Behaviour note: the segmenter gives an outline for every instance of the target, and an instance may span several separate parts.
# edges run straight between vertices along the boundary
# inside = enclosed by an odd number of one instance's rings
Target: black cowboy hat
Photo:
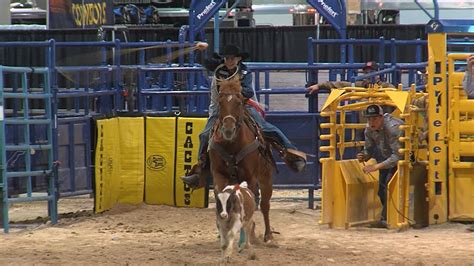
[[[237,57],[241,57],[243,61],[244,60],[248,58],[250,56],[248,52],[241,51],[240,47],[233,45],[226,45],[223,50],[222,54],[220,54],[224,57],[231,56]]]

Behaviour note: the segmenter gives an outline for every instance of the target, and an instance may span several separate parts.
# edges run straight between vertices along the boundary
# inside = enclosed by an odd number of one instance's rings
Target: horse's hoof
[[[274,240],[272,239],[265,243],[266,247],[275,248],[279,248],[279,247],[278,243]]]
[[[240,245],[238,249],[238,252],[241,253],[244,249],[248,249],[250,248],[250,244],[242,244],[244,245]]]
[[[231,257],[229,256],[225,256],[222,258],[222,262],[225,263],[230,263],[231,261]]]
[[[248,256],[248,259],[251,260],[257,260],[257,257],[255,251],[251,251]]]
[[[264,239],[264,243],[268,244],[269,243],[273,241],[273,236],[269,235],[270,236],[265,236]]]

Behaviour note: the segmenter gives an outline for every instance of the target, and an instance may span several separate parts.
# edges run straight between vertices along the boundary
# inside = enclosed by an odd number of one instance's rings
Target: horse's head
[[[233,79],[231,80],[224,80],[220,82],[219,99],[218,97],[219,107],[219,120],[221,125],[219,129],[225,141],[232,141],[235,139],[238,127],[239,127],[243,118],[244,112],[244,99],[241,93],[241,87],[239,79]]]

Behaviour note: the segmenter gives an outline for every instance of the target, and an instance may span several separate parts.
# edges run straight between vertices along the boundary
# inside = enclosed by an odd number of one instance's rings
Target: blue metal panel
[[[319,139],[318,124],[318,114],[314,113],[270,113],[266,116],[266,120],[278,127],[290,140],[300,150],[311,155],[318,153],[319,148],[318,143]],[[318,158],[308,156],[307,169],[300,173],[295,173],[290,170],[279,157],[280,156],[276,155],[278,170],[279,173],[274,174],[273,179],[274,184],[283,185],[292,185],[296,188],[307,188],[307,185],[314,186],[315,189],[319,184],[319,176],[320,167]]]
[[[60,118],[58,131],[59,133],[58,143],[59,149],[59,157],[60,165],[58,171],[59,189],[61,197],[68,196],[92,193],[92,170],[91,153],[91,128],[90,117],[78,117]]]

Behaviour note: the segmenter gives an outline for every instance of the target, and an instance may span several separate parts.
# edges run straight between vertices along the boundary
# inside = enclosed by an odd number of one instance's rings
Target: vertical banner
[[[119,132],[120,160],[117,160],[119,164],[120,188],[119,203],[135,204],[139,204],[143,202],[144,194],[144,166],[145,162],[144,133],[144,117],[118,117],[119,128]],[[117,131],[111,133],[117,135]]]
[[[97,28],[98,26],[112,24],[114,23],[113,10],[113,0],[49,0],[48,24],[50,29],[75,28]]]
[[[146,117],[146,146],[145,193],[145,203],[150,204],[161,204],[174,206],[174,187],[175,165],[174,165],[176,150],[175,151],[176,141],[176,117]]]
[[[118,122],[117,118],[97,120],[97,144],[95,152],[95,212],[98,213],[111,209],[117,203],[120,191],[119,167],[118,166],[120,159],[119,138],[117,133],[119,130]]]
[[[146,160],[145,203],[150,204],[163,204],[172,206],[187,207],[207,207],[207,189],[200,189],[193,191],[188,185],[184,184],[180,177],[188,174],[192,167],[197,162],[199,142],[199,134],[203,131],[207,118],[179,117],[146,117]]]
[[[144,117],[120,117],[97,121],[97,143],[95,157],[95,212],[102,212],[113,208],[116,203],[139,204],[143,202],[144,186]]]
[[[207,120],[206,118],[178,117],[177,124],[176,160],[175,165],[176,165],[175,178],[175,200],[176,206],[191,207],[207,207],[207,202],[206,197],[207,193],[206,189],[199,189],[192,192],[190,187],[182,182],[182,180],[178,177],[189,174],[192,166],[197,163],[199,143],[199,135],[204,128]]]

